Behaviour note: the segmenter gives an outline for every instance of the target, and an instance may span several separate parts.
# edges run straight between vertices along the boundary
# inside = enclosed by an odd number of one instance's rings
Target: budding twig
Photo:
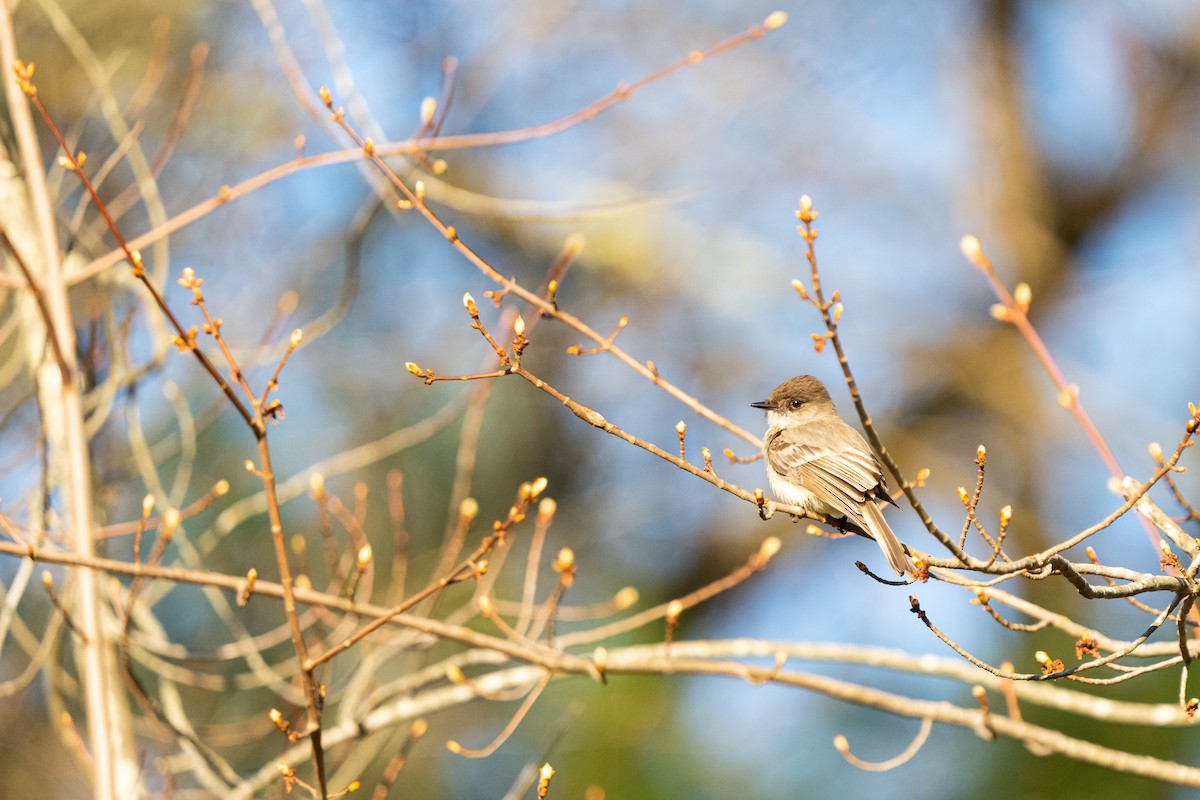
[[[591,630],[562,635],[557,641],[559,646],[565,648],[581,644],[587,644],[603,641],[618,634],[633,630],[660,619],[664,619],[677,602],[680,613],[738,585],[765,568],[782,547],[782,541],[773,536],[764,539],[757,551],[751,555],[747,562],[726,576],[667,603],[663,603],[625,618]]]
[[[506,725],[494,739],[487,745],[479,749],[467,749],[455,740],[450,740],[446,742],[447,749],[456,754],[471,758],[485,758],[497,750],[513,733],[527,714],[546,687],[553,676],[552,671],[546,671],[541,679],[526,696],[524,701]]]
[[[67,608],[55,590],[53,575],[49,570],[43,570],[42,575],[43,586],[54,607],[61,616],[71,631],[80,639],[82,643],[87,644],[89,640],[80,627],[76,624]]]
[[[841,734],[835,736],[834,747],[847,762],[861,770],[875,772],[883,772],[892,770],[910,761],[920,750],[927,741],[933,726],[933,717],[924,717],[917,735],[904,751],[891,759],[881,762],[870,762],[857,757],[851,752],[847,738]]]
[[[977,238],[967,234],[959,244],[966,259],[983,274],[989,286],[1002,303],[1004,321],[1009,322],[1016,327],[1047,373],[1057,390],[1060,405],[1070,412],[1112,476],[1119,480],[1125,475],[1108,445],[1079,400],[1079,387],[1069,382],[1027,316],[1031,295],[1028,285],[1019,283],[1014,297],[1003,284]],[[1148,523],[1142,523],[1153,543],[1159,536]]]
[[[390,789],[407,761],[412,749],[428,730],[428,723],[423,719],[417,719],[411,725],[403,742],[395,754],[390,758],[374,791],[371,800],[386,800]]]
[[[864,405],[837,330],[837,322],[830,310],[841,301],[838,292],[833,292],[829,300],[825,299],[815,249],[818,232],[812,223],[819,217],[810,197],[803,195],[800,200],[796,216],[801,223],[797,230],[806,245],[805,258],[808,263],[812,287],[811,296],[799,281],[793,282],[793,287],[819,311],[826,328],[825,333],[813,339],[819,350],[823,349],[826,339],[833,347],[841,370],[868,441],[898,485],[928,531],[964,566],[970,563],[970,559],[956,543],[940,530],[926,510],[890,453],[884,446]]]

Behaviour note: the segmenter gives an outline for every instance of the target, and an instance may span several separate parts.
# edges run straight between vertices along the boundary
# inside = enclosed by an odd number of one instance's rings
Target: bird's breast
[[[820,501],[811,491],[791,481],[776,471],[768,463],[767,474],[771,490],[777,499],[787,504],[805,508],[806,510],[822,512],[825,504]]]

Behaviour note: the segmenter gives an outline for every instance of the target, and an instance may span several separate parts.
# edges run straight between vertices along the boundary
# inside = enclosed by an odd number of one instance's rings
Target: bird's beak
[[[767,410],[774,410],[778,408],[778,404],[768,400],[755,402],[750,404],[751,407]]]

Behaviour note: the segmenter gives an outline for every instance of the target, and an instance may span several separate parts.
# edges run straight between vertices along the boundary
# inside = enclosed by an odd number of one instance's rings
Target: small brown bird
[[[892,568],[898,575],[915,574],[915,568],[898,539],[885,520],[877,501],[893,503],[886,489],[882,468],[860,433],[841,419],[825,386],[816,377],[805,375],[790,379],[776,388],[768,400],[752,403],[753,407],[766,410],[769,429],[766,434],[764,450],[768,480],[772,491],[779,500],[832,518],[842,518],[845,529],[873,539],[879,544]]]

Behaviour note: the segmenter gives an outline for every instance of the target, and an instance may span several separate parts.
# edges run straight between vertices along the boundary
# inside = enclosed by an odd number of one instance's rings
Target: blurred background
[[[789,286],[808,272],[793,213],[801,193],[815,200],[824,286],[843,293],[842,338],[877,430],[908,475],[933,470],[921,497],[945,531],[963,524],[955,487],[973,484],[977,444],[990,455],[980,516],[993,525],[999,507],[1013,504],[1010,553],[1032,553],[1099,520],[1119,504],[1104,486],[1108,475],[1016,331],[988,317],[993,296],[958,251],[963,233],[977,234],[1007,285],[1032,285],[1032,318],[1125,470],[1142,479],[1153,469],[1146,445],[1179,441],[1189,400],[1200,401],[1195,300],[1200,287],[1200,12],[1192,2],[685,2],[335,2],[276,2],[281,27],[309,86],[330,85],[362,131],[400,140],[418,129],[421,98],[441,93],[443,59],[459,60],[443,134],[501,131],[555,120],[656,69],[758,23],[778,7],[791,15],[783,29],[646,87],[626,102],[558,135],[505,146],[443,152],[449,169],[429,185],[435,207],[499,271],[536,288],[568,235],[582,233],[587,248],[562,283],[558,302],[601,332],[630,316],[619,343],[686,391],[752,432],[766,427],[753,402],[796,373],[821,376],[848,419],[854,413],[832,353],[815,354],[808,338],[821,321]],[[397,782],[397,797],[501,798],[527,763],[549,759],[558,771],[551,796],[659,798],[796,797],[1186,797],[1182,791],[938,728],[914,761],[894,773],[864,773],[844,763],[830,743],[841,732],[864,759],[888,759],[907,747],[918,725],[793,690],[722,678],[618,678],[604,689],[575,679],[553,685],[512,739],[486,761],[446,754],[445,738],[479,747],[505,724],[514,704],[481,702],[437,716]],[[337,314],[337,326],[307,337],[281,382],[286,421],[272,432],[278,474],[301,475],[323,459],[419,421],[471,391],[472,384],[422,385],[403,369],[410,360],[444,374],[474,372],[488,352],[461,310],[462,292],[473,292],[489,325],[498,317],[482,293],[495,287],[418,217],[370,213],[372,193],[354,164],[300,171],[183,228],[153,258],[159,275],[195,268],[230,341],[250,351],[287,293],[283,331]],[[573,547],[580,570],[570,601],[595,602],[635,585],[642,607],[681,595],[739,566],[766,535],[780,535],[785,548],[765,573],[682,618],[678,637],[850,642],[950,655],[909,612],[907,593],[863,578],[853,560],[884,566],[870,541],[811,538],[782,518],[762,523],[750,506],[590,427],[515,377],[493,385],[471,487],[485,521],[504,516],[519,483],[543,474],[560,508],[547,548]],[[17,13],[20,56],[37,63],[41,96],[97,164],[115,148],[71,29],[87,43],[120,108],[129,105],[160,52],[164,73],[144,112],[140,144],[152,154],[171,134],[194,44],[209,46],[199,98],[159,178],[162,212],[137,204],[121,222],[134,235],[295,154],[297,134],[310,154],[340,148],[296,101],[259,16],[261,3],[22,2]],[[234,573],[271,564],[263,517],[250,516],[228,531],[218,514],[256,486],[241,466],[254,444],[192,360],[172,356],[116,409],[94,443],[107,521],[136,518],[144,487],[128,458],[131,413],[162,448],[164,481],[175,477],[181,402],[200,423],[189,500],[225,477],[234,491],[188,528],[190,538],[223,537],[205,566]],[[576,334],[542,321],[524,361],[531,370],[625,429],[672,451],[677,420],[688,422],[688,447],[752,454],[747,444],[697,418],[611,357],[565,355]],[[385,471],[402,470],[415,577],[431,571],[448,517],[459,421],[418,445],[328,481],[349,506],[356,481],[369,487],[368,536],[386,553]],[[0,700],[0,795],[81,796],[80,776],[50,766],[65,757],[49,729],[43,688]],[[915,591],[938,624],[980,657],[1032,670],[1034,649],[1069,654],[1064,637],[1004,632],[961,592],[930,584]],[[1080,601],[1061,580],[1013,589],[1117,638],[1135,638],[1147,619],[1126,604]],[[1068,720],[1071,735],[1184,761],[1195,751],[1195,732],[1122,729]],[[229,639],[184,588],[158,598],[173,639],[201,649]],[[970,703],[969,687],[834,665],[788,665],[927,697]],[[1158,557],[1135,520],[1125,519],[1093,541],[1103,561],[1156,572]],[[2,450],[13,464],[28,462],[37,416],[10,385]],[[77,289],[81,337],[98,303],[131,309],[135,298],[101,277]],[[1169,703],[1179,691],[1174,672],[1104,690],[1107,696]],[[270,699],[225,694],[202,713],[246,720]],[[312,504],[301,495],[284,507],[290,532],[315,537]],[[903,507],[888,516],[901,538],[934,549],[915,514]],[[766,485],[761,463],[731,466],[718,458],[717,472],[749,488]],[[0,481],[5,499],[36,489],[36,472],[7,468]],[[264,727],[262,744],[234,763],[245,770],[269,762],[282,743]],[[339,36],[357,97],[330,67],[324,34]],[[133,314],[132,360],[151,357],[144,317]],[[75,248],[85,261],[109,250],[111,241],[81,237]],[[123,165],[105,183],[109,199],[132,181]],[[62,181],[64,220],[76,209],[79,191]],[[172,278],[164,284],[176,308],[194,313]],[[1032,708],[1033,722],[1064,725],[1055,713]],[[264,602],[258,629],[279,623]],[[620,641],[654,641],[658,628]]]

